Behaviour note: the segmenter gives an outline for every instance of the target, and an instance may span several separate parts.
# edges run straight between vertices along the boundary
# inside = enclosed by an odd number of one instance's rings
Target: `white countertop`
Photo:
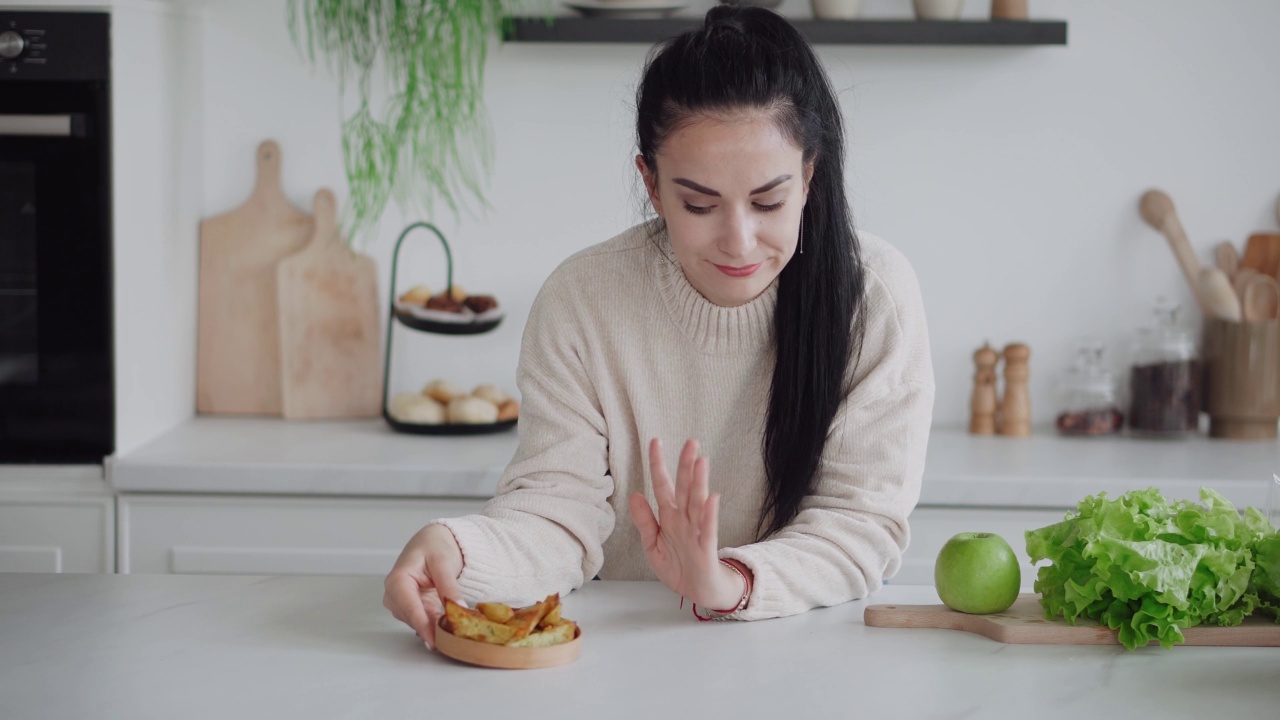
[[[395,433],[381,420],[306,422],[248,418],[196,417],[130,454],[108,461],[107,478],[115,489],[128,492],[302,494],[490,498],[516,446],[517,432],[467,437],[416,436]],[[1064,438],[1046,429],[1028,438],[974,437],[961,430],[940,428],[930,438],[921,505],[1068,508],[1089,494],[1105,491],[1112,495],[1154,485],[1171,498],[1195,498],[1201,485],[1213,487],[1238,505],[1264,508],[1272,473],[1280,472],[1280,443],[1214,440],[1198,437],[1176,441],[1124,437]]]
[[[594,582],[565,599],[565,614],[584,628],[582,656],[572,665],[534,671],[498,671],[468,667],[431,652],[383,609],[381,578],[0,574],[0,716],[10,720],[33,718],[422,718],[639,718],[986,718],[1267,718],[1280,707],[1280,654],[1273,648],[1145,648],[1131,653],[1118,647],[1007,645],[959,631],[869,628],[862,625],[863,600],[780,620],[751,623],[697,623],[670,592],[657,583]],[[937,603],[931,587],[888,586],[871,598],[873,603]]]

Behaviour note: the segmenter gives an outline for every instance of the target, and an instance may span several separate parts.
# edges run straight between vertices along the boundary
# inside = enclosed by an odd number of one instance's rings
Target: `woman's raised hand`
[[[656,518],[644,494],[635,493],[628,500],[633,520],[640,533],[648,562],[658,579],[681,596],[710,609],[734,608],[744,591],[742,579],[738,573],[720,563],[718,556],[718,495],[709,495],[709,471],[707,458],[698,457],[698,441],[688,440],[681,451],[675,485],[666,472],[660,440],[654,439],[649,443],[650,471],[658,513]]]
[[[463,555],[451,531],[443,525],[433,524],[425,527],[409,540],[386,579],[384,585],[384,606],[399,620],[410,626],[427,645],[434,650],[436,625],[444,612],[443,598],[461,602],[461,594],[457,581],[463,568]]]

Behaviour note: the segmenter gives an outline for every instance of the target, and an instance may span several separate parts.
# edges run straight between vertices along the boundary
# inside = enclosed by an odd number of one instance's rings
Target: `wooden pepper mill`
[[[971,416],[969,424],[969,433],[977,435],[993,435],[996,431],[997,394],[996,385],[997,376],[996,365],[999,359],[999,353],[990,347],[989,343],[985,343],[982,347],[974,353],[973,357],[975,365],[974,384],[971,400]]]
[[[1028,0],[992,0],[991,19],[1018,20],[1027,20],[1029,15],[1028,6]]]
[[[1030,349],[1027,345],[1020,343],[1013,343],[1006,346],[1003,352],[1004,366],[1004,393],[1000,407],[998,429],[1000,435],[1025,437],[1031,435],[1031,412],[1028,386]]]

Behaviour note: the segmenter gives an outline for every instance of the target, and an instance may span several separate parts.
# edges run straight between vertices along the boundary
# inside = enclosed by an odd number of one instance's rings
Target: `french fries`
[[[565,643],[574,639],[577,629],[576,624],[562,617],[559,595],[554,593],[542,601],[526,607],[516,609],[501,603],[478,603],[476,609],[465,608],[448,599],[444,602],[446,617],[441,626],[455,636],[487,643],[515,647],[538,648]]]

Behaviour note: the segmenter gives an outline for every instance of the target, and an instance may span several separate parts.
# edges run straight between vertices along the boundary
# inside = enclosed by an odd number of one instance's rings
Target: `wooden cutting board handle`
[[[975,633],[1000,642],[1017,644],[1120,645],[1116,632],[1091,621],[1081,620],[1073,626],[1060,619],[1047,620],[1036,594],[1023,593],[1006,612],[988,615],[972,615],[951,610],[944,605],[868,605],[864,612],[864,622],[868,627],[949,629]],[[1242,625],[1230,627],[1201,626],[1184,629],[1185,645],[1200,646],[1255,646],[1280,647],[1280,626],[1261,617],[1250,617]]]
[[[317,419],[375,417],[381,414],[381,351],[376,266],[371,257],[351,250],[341,236],[337,220],[337,201],[330,189],[320,189],[313,198],[314,231],[306,248],[280,262],[278,269],[283,416],[290,419]]]
[[[197,377],[197,412],[278,416],[282,412],[276,267],[279,261],[301,249],[312,232],[311,217],[288,201],[281,183],[282,151],[277,143],[267,139],[256,148],[255,186],[246,201],[231,211],[203,220],[200,229]]]

